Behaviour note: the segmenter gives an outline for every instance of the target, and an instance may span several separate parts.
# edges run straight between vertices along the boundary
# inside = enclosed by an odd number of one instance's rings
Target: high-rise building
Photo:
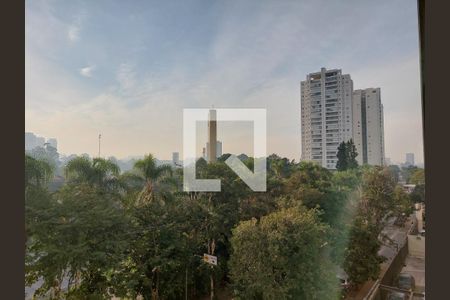
[[[33,133],[29,132],[25,132],[25,150],[31,150],[35,147],[37,143],[36,138],[37,138]]]
[[[406,153],[406,159],[405,164],[408,166],[414,166],[415,164],[414,157],[414,153]]]
[[[301,123],[302,145],[302,160],[314,161],[318,163],[322,166],[331,169],[335,169],[337,161],[337,151],[339,144],[343,141],[347,141],[353,137],[352,126],[353,122],[352,105],[353,82],[349,74],[343,74],[340,69],[328,70],[322,67],[320,72],[312,73],[308,74],[305,81],[301,81]]]
[[[208,133],[207,154],[208,162],[215,162],[217,158],[217,125],[216,114],[216,110],[212,109],[209,111],[208,126]]]
[[[43,137],[36,136],[34,133],[30,132],[25,132],[25,150],[31,150],[37,147],[43,147],[45,143],[45,138]]]
[[[384,140],[384,127],[383,106],[381,102],[380,92],[380,88],[368,88],[366,89],[358,89],[353,92],[353,138],[357,151],[358,155],[356,158],[359,165],[367,164],[372,165],[385,165]]]
[[[173,152],[172,155],[172,163],[175,165],[179,165],[179,152]]]

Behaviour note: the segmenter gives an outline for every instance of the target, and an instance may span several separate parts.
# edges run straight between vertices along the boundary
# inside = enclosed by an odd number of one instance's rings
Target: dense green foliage
[[[242,222],[234,229],[232,238],[233,254],[230,260],[231,275],[238,299],[331,299],[337,295],[337,279],[329,269],[332,265],[328,263],[323,248],[326,242],[327,226],[320,222],[316,211],[307,209],[301,205],[287,209],[282,209],[263,217],[259,221],[255,219]]]
[[[26,210],[26,281],[28,285],[40,278],[44,283],[37,292],[54,299],[107,299],[113,296],[134,298],[139,295],[146,299],[196,299],[209,293],[213,299],[218,291],[227,291],[240,299],[339,299],[340,293],[336,270],[343,267],[355,285],[378,275],[380,258],[377,254],[381,244],[378,237],[384,225],[385,217],[390,214],[400,215],[410,210],[411,203],[401,189],[397,188],[395,176],[387,168],[350,166],[344,171],[330,171],[312,163],[291,161],[273,154],[267,158],[267,192],[253,192],[224,162],[226,155],[209,164],[201,158],[197,162],[197,178],[221,178],[222,192],[182,192],[182,170],[158,165],[151,154],[135,162],[133,170],[121,174],[113,159],[75,157],[65,166],[66,184],[53,193],[46,186],[52,175],[52,167],[48,162],[26,156],[25,184]],[[208,265],[200,259],[204,253],[219,257],[217,266]],[[240,156],[246,165],[252,169],[253,159]]]
[[[339,171],[344,171],[350,169],[354,169],[358,167],[358,164],[356,158],[358,154],[356,150],[356,147],[352,139],[348,140],[350,141],[344,142],[344,141],[339,145],[338,150],[337,156],[338,160],[336,165],[336,169]]]

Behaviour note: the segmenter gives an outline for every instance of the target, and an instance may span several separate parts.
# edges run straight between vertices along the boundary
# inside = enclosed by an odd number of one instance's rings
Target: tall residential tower
[[[353,138],[357,151],[358,155],[356,158],[359,165],[367,164],[372,165],[385,165],[384,129],[383,106],[381,102],[380,92],[380,88],[368,88],[361,90],[355,90],[353,93]]]
[[[322,67],[320,72],[312,73],[308,74],[305,81],[301,81],[301,123],[302,145],[302,160],[314,161],[329,169],[335,169],[337,161],[337,148],[342,141],[347,141],[353,137],[352,126],[353,122],[352,103],[353,82],[349,74],[343,74],[340,69],[328,70]]]

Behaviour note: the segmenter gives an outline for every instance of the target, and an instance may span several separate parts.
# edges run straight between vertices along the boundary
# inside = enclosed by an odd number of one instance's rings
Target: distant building
[[[43,147],[45,143],[45,138],[36,136],[34,133],[30,132],[25,132],[25,150],[31,150],[37,147]]]
[[[328,169],[336,169],[338,147],[341,142],[350,140],[353,136],[352,127],[353,122],[352,103],[353,82],[349,74],[343,74],[340,69],[327,70],[326,68],[321,68],[321,72],[311,73],[306,76],[306,80],[301,82],[301,120],[302,160],[313,161]]]
[[[387,166],[392,165],[392,162],[390,158],[386,157],[385,158],[385,165]]]
[[[172,163],[175,165],[179,165],[179,152],[173,152],[172,155]]]
[[[414,166],[415,164],[414,157],[414,153],[406,153],[406,157],[405,164],[407,166]]]
[[[57,140],[54,138],[49,138],[47,141],[48,144],[56,149],[57,149]]]
[[[33,133],[29,132],[25,132],[25,150],[30,150],[34,148],[36,143],[36,137]]]
[[[357,151],[358,155],[356,158],[360,166],[361,165],[365,164],[374,165],[384,165],[384,125],[383,106],[381,102],[380,92],[380,88],[368,88],[361,90],[361,89],[353,91],[353,138]]]
[[[202,150],[202,158],[206,160],[207,160],[206,147],[203,147]]]
[[[221,156],[222,156],[222,143],[221,141],[217,141],[216,154],[218,158]]]

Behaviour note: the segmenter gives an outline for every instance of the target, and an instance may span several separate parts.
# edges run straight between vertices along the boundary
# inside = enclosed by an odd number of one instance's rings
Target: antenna
[[[98,139],[98,156],[100,159],[101,151],[101,134],[99,134]]]

